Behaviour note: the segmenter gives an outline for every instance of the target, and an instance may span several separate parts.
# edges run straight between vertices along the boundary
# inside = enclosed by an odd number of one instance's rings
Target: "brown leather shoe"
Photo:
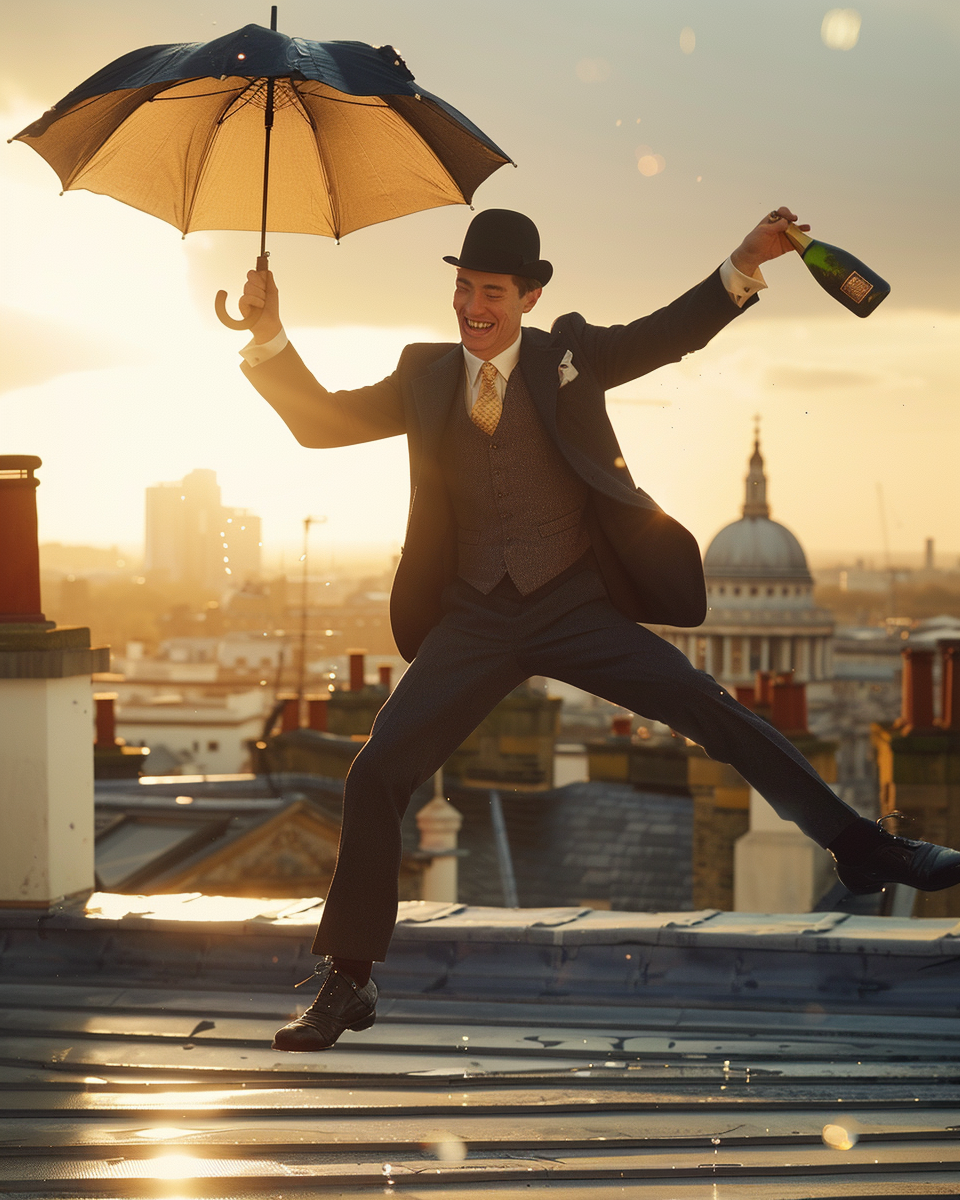
[[[375,1022],[378,991],[373,979],[360,988],[351,978],[334,969],[329,959],[320,961],[314,973],[324,980],[315,1001],[303,1014],[277,1031],[272,1045],[273,1049],[285,1051],[319,1051],[331,1048],[346,1029],[360,1031],[370,1028]]]

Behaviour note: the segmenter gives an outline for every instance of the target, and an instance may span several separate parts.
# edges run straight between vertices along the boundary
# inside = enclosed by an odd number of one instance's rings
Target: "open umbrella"
[[[478,184],[511,159],[461,113],[420,87],[393,47],[338,41],[324,43],[278,33],[274,6],[269,29],[252,24],[211,42],[150,46],[122,56],[84,82],[13,139],[30,145],[55,169],[65,190],[84,189],[113,197],[173,224],[183,232],[214,229],[261,230],[259,270],[266,269],[266,231],[311,233],[336,238],[366,226],[432,207],[470,202]],[[255,317],[239,322],[227,316],[224,291],[217,296],[218,317],[234,328],[250,327]]]

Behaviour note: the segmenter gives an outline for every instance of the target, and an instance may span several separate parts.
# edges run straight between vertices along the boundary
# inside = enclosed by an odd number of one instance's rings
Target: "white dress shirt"
[[[729,258],[720,266],[720,277],[724,287],[737,307],[742,307],[753,294],[768,287],[758,267],[753,277],[746,275],[737,269]],[[271,341],[260,344],[251,341],[239,351],[249,366],[255,367],[280,353],[288,343],[286,332],[282,329]],[[502,401],[508,378],[519,358],[520,342],[519,336],[515,343],[492,360],[498,371],[496,385]],[[479,392],[479,372],[482,361],[471,354],[463,347],[468,382],[467,395],[468,411],[473,407]]]
[[[503,401],[508,380],[519,359],[522,334],[518,336],[513,344],[496,357],[489,360],[498,370],[494,383],[500,400]],[[466,373],[466,403],[468,415],[478,400],[481,383],[480,372],[484,361],[478,358],[468,351],[466,347],[462,347]]]

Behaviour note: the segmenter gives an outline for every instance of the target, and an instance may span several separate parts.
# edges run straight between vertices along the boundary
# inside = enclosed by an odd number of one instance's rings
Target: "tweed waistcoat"
[[[583,517],[588,490],[547,435],[526,387],[520,369],[512,370],[504,397],[502,414],[495,433],[490,437],[475,426],[468,416],[462,390],[453,406],[441,450],[444,473],[458,526],[458,575],[486,595],[508,574],[519,592],[527,596],[572,565],[591,545]]]

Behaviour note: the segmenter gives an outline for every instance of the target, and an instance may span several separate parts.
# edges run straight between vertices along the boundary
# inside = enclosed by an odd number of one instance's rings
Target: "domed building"
[[[704,624],[695,629],[662,628],[660,633],[684,652],[692,662],[731,689],[752,683],[757,671],[793,672],[795,680],[809,683],[833,677],[831,646],[834,629],[833,614],[814,605],[813,582],[802,546],[792,532],[770,517],[766,479],[757,430],[746,482],[746,493],[741,518],[722,528],[712,540],[703,559],[709,608]]]

